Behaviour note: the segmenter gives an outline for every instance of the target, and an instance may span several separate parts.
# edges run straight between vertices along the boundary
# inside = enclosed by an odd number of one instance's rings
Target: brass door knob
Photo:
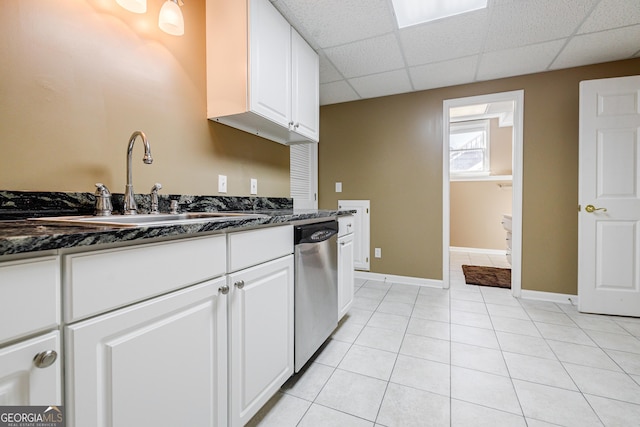
[[[590,204],[585,207],[585,211],[589,213],[592,213],[596,211],[601,211],[605,212],[608,210],[605,208],[597,208],[594,206]]]

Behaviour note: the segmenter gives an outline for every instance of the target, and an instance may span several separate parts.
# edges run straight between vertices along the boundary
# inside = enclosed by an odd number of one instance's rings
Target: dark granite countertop
[[[195,222],[187,224],[147,226],[143,227],[125,227],[59,223],[42,220],[37,221],[21,220],[0,221],[0,255],[6,255],[47,250],[78,247],[168,237],[188,236],[217,231],[239,231],[243,229],[278,224],[342,215],[348,213],[344,211],[319,210],[315,211],[274,210],[273,211],[246,212],[266,215],[266,217],[237,220],[233,220],[210,222]]]
[[[289,199],[223,198],[204,196],[178,196],[184,211],[240,211],[244,213],[257,213],[263,215],[255,218],[194,222],[186,224],[127,227],[81,224],[71,224],[48,221],[43,218],[37,221],[28,220],[29,217],[43,217],[54,216],[49,212],[42,214],[42,210],[37,209],[34,193],[27,193],[0,191],[0,201],[10,199],[12,204],[5,203],[3,207],[11,206],[11,217],[2,216],[3,205],[0,205],[0,256],[41,251],[125,242],[140,241],[160,238],[193,236],[205,233],[238,231],[251,228],[338,216],[350,213],[349,211],[331,210],[294,210]],[[68,193],[57,193],[65,195],[65,215],[76,214],[87,215],[87,207],[84,199],[83,206],[77,209],[68,207],[70,198],[77,200],[82,198],[70,197]],[[33,209],[16,209],[18,199],[29,199],[28,207]],[[50,207],[52,194],[47,192],[46,204]],[[90,195],[82,194],[83,198],[91,202]],[[259,207],[260,209],[245,209],[248,207]],[[169,199],[165,201],[168,206]]]

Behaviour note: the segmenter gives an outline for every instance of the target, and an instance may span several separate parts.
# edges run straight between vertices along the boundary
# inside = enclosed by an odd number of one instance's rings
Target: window
[[[450,128],[450,174],[461,176],[475,176],[488,175],[490,171],[489,150],[489,120],[472,121],[451,123]]]

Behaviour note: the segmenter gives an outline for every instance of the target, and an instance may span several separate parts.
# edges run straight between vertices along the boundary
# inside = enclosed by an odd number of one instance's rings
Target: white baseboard
[[[556,293],[528,290],[523,289],[521,292],[521,298],[525,299],[534,300],[545,301],[564,304],[569,304],[578,305],[578,296],[576,295]]]
[[[502,255],[506,256],[506,250],[486,249],[478,248],[456,247],[450,247],[450,252],[463,252],[483,254],[492,255]]]
[[[390,282],[396,284],[405,284],[439,288],[442,289],[443,284],[441,280],[428,279],[394,275],[361,271],[355,270],[355,278],[367,280],[374,280],[384,282]]]

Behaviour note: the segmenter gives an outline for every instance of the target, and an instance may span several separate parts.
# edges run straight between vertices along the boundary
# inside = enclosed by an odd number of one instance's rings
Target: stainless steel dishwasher
[[[334,220],[296,226],[294,230],[295,284],[294,296],[295,300],[295,373],[300,370],[328,337],[337,326],[338,320],[337,285],[337,243],[338,223]]]

